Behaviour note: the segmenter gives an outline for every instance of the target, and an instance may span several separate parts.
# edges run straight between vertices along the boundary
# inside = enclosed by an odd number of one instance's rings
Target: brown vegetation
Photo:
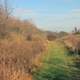
[[[5,13],[1,7],[0,8],[0,80],[31,80],[32,78],[31,74],[33,73],[33,69],[38,66],[37,60],[39,55],[40,56],[42,53],[42,52],[46,50],[46,38],[44,34],[38,29],[36,27],[32,22],[28,21],[29,20],[24,21],[17,19],[12,16],[9,16],[11,15]],[[5,16],[8,16],[8,18],[5,18]]]
[[[5,80],[29,80],[27,79],[18,79],[18,78],[22,76],[20,75],[21,73],[23,77],[24,76],[26,76],[26,74],[32,74],[33,67],[34,69],[36,65],[35,63],[35,59],[39,56],[37,55],[41,55],[41,54],[45,49],[45,48],[44,44],[40,41],[39,42],[37,41],[33,41],[31,42],[19,39],[17,40],[16,38],[12,41],[6,39],[0,40],[0,74],[1,72],[0,76],[2,77],[0,79],[4,80],[7,79]],[[9,78],[13,76],[15,77],[13,78],[11,79]],[[23,72],[25,74],[22,74]],[[13,79],[15,78],[16,76],[16,79]],[[3,79],[2,78],[6,78],[4,79]],[[15,73],[15,76],[14,75]]]
[[[77,36],[72,34],[70,35],[69,35],[65,38],[64,39],[65,46],[71,51],[76,54],[80,54],[80,40],[79,36]]]

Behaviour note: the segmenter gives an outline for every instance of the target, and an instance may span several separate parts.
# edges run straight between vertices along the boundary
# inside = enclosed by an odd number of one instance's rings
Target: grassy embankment
[[[75,61],[75,57],[73,56],[67,55],[70,53],[68,51],[61,42],[57,41],[53,41],[55,42],[49,42],[48,45],[48,51],[46,52],[45,53],[42,58],[41,60],[41,64],[40,68],[35,71],[34,76],[34,80],[76,80],[74,79],[79,80],[80,80],[80,79],[79,75],[80,71],[77,67],[73,67],[75,66],[74,59]]]

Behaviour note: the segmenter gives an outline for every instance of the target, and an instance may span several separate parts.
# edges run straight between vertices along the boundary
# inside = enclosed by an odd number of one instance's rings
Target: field
[[[8,2],[8,0],[0,0],[0,80],[80,80],[80,30],[75,27],[73,31],[69,32],[63,31],[57,32],[56,30],[55,32],[55,26],[52,26],[53,25],[49,23],[49,24],[46,23],[49,22],[58,22],[56,21],[55,20],[49,21],[45,22],[44,19],[41,20],[40,18],[41,16],[39,16],[39,17],[35,14],[34,13],[38,11],[31,10],[24,11],[26,10],[24,8],[23,11],[18,9],[18,10],[16,9],[14,10],[18,12],[19,17],[22,12],[31,15],[31,13],[33,18],[39,18],[43,25],[43,23],[47,24],[46,26],[43,27],[47,27],[49,25],[51,25],[54,29],[53,31],[48,31],[40,29],[38,29],[38,25],[34,24],[36,22],[31,22],[34,20],[30,19],[31,20],[26,19],[23,20],[19,18],[12,16],[15,12],[10,12],[13,11],[8,8],[12,8],[7,4],[11,2]],[[17,3],[20,5],[19,2],[21,1],[28,1],[26,0],[21,0]],[[42,11],[44,12],[44,7],[41,12],[39,11],[42,15]],[[44,18],[48,16],[43,15],[42,17]],[[24,17],[27,18],[29,17],[25,15]],[[25,7],[26,5],[23,4]],[[24,2],[20,3],[22,4]],[[60,25],[58,23],[56,24]],[[34,15],[35,15],[35,17],[33,16]],[[42,1],[41,3],[43,3]],[[51,29],[53,29],[52,27]],[[40,7],[39,9],[40,10]],[[22,14],[21,15],[22,17]],[[57,16],[56,17],[57,19]],[[51,18],[52,20],[52,17]],[[59,22],[60,24],[60,21]]]
[[[0,40],[0,71],[0,79],[3,80],[80,80],[80,56],[75,53],[75,55],[71,53],[70,49],[68,49],[63,41],[66,39],[59,38],[52,41],[49,41],[46,39],[41,40],[43,39],[41,37],[37,37],[34,39],[30,41],[25,39],[26,38],[21,35],[15,34],[13,38],[13,36],[7,38],[1,39]],[[76,45],[73,45],[73,49],[75,46]],[[71,42],[72,42],[70,38],[69,38]]]
[[[49,51],[45,52],[44,56],[43,56],[41,61],[41,65],[40,69],[37,70],[34,75],[34,80],[80,80],[80,75],[79,77],[80,73],[80,69],[76,67],[75,66],[75,60],[76,60],[75,56],[68,55],[71,54],[69,52],[64,46],[61,42],[57,41],[52,41],[54,42],[49,42],[48,45],[48,50]]]

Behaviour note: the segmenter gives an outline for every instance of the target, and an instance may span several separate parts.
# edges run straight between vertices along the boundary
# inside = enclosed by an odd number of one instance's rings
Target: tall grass
[[[45,49],[45,45],[44,47],[43,41],[39,40],[41,41],[36,40],[38,41],[33,40],[35,41],[27,41],[27,40],[23,38],[23,36],[16,35],[13,37],[12,35],[12,39],[1,39],[0,42],[0,80],[31,80],[32,78],[31,73],[32,75],[32,71],[36,64],[35,61],[39,54],[40,55]]]
[[[50,42],[48,46],[48,51],[46,52],[45,53],[43,57],[42,58],[41,64],[42,62],[42,64],[39,70],[38,68],[34,73],[34,80],[80,80],[79,73],[80,75],[79,70],[79,69],[75,67],[72,67],[75,65],[73,59],[75,58],[71,56],[68,56],[69,53],[62,43],[61,43],[57,41],[53,42]]]

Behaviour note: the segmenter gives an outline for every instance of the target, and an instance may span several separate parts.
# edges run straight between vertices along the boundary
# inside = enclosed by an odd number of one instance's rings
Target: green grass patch
[[[72,59],[74,58],[68,55],[69,53],[62,43],[61,43],[57,41],[53,42],[50,42],[48,46],[48,51],[44,53],[44,55],[42,57],[42,62],[41,60],[42,66],[41,65],[40,69],[36,70],[33,76],[34,78],[34,80],[73,80],[73,76],[75,75],[74,71],[75,71],[78,69],[71,66],[75,64],[74,63]]]

